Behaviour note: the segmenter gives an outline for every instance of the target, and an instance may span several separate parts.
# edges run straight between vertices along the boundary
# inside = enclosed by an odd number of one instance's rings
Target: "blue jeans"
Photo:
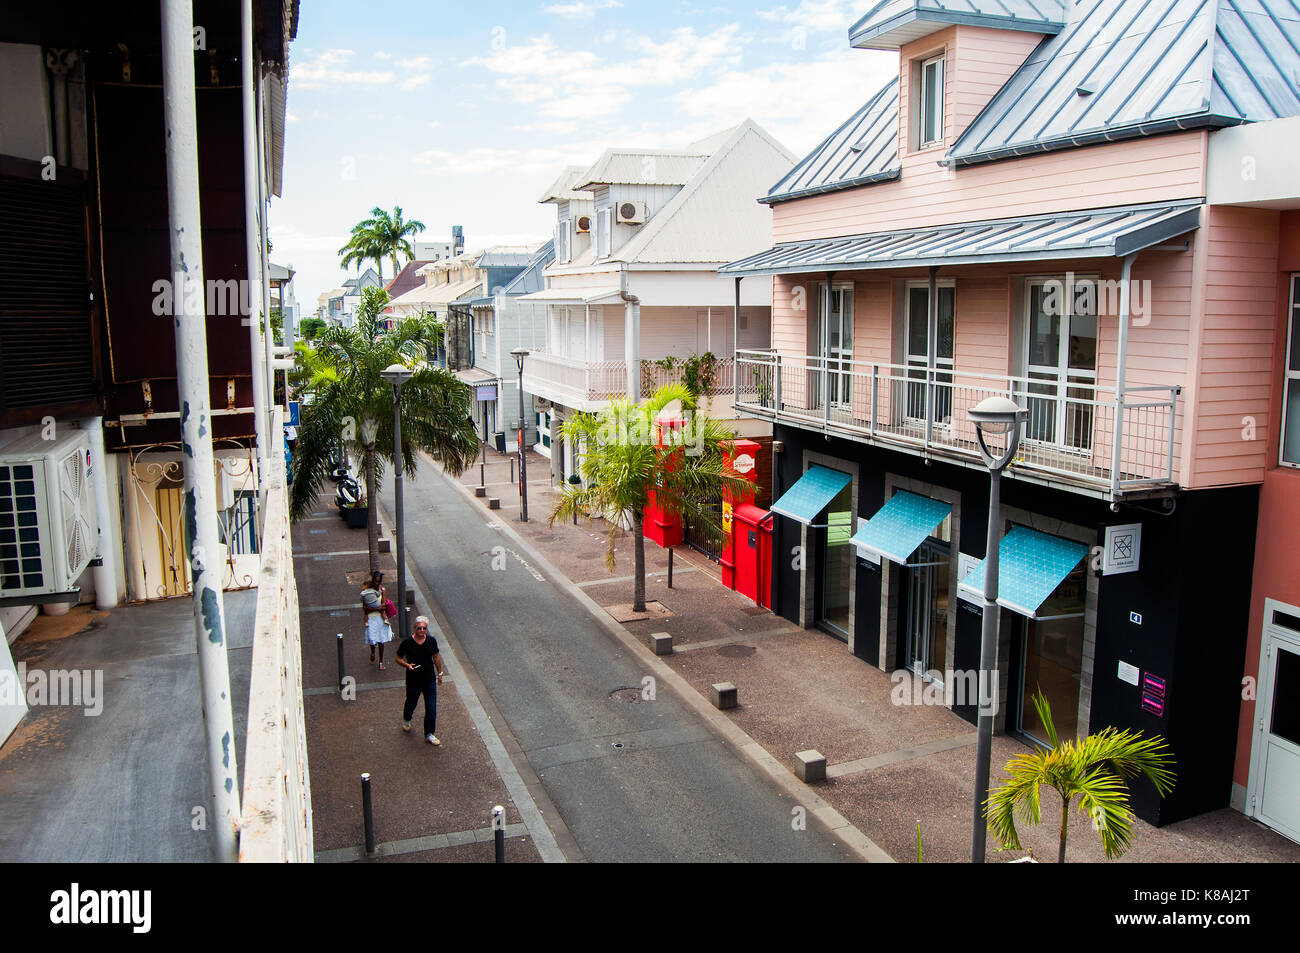
[[[406,685],[406,699],[403,711],[403,718],[404,722],[410,722],[421,695],[423,695],[425,700],[424,731],[426,735],[435,734],[436,712],[437,704],[436,699],[437,687],[436,680],[430,681],[426,684],[408,681]]]

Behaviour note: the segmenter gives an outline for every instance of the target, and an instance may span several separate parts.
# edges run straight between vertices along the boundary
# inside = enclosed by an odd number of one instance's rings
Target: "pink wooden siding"
[[[1204,243],[1204,290],[1193,383],[1191,427],[1196,444],[1185,485],[1194,488],[1260,482],[1269,461],[1269,436],[1274,424],[1271,414],[1272,341],[1277,317],[1278,211],[1218,206],[1209,208],[1198,239]],[[1254,419],[1254,440],[1249,438],[1249,417]]]
[[[955,28],[955,38],[949,49],[950,79],[948,89],[947,143],[951,146],[1041,41],[1041,35],[1026,32],[959,26]]]
[[[775,204],[772,232],[775,243],[901,228],[927,226],[1203,196],[1205,133],[1190,132],[1064,151],[980,165],[949,172],[936,165],[941,153],[924,153],[905,165],[901,180]]]

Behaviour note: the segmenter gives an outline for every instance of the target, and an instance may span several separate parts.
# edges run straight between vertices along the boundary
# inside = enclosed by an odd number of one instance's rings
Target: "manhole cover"
[[[748,657],[754,654],[756,650],[756,646],[744,645],[728,645],[719,648],[717,651],[719,655],[730,658],[743,658]]]
[[[629,703],[638,703],[643,699],[640,687],[620,687],[610,692],[609,697],[614,700]]]

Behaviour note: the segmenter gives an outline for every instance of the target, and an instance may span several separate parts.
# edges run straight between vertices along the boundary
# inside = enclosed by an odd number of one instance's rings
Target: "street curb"
[[[496,515],[495,521],[554,583],[582,605],[607,631],[627,648],[665,684],[729,743],[774,781],[781,790],[803,807],[864,861],[871,863],[894,863],[893,859],[823,798],[815,794],[783,764],[728,717],[715,709],[685,678],[649,652],[646,646],[624,627],[615,621],[571,579],[557,568],[510,525],[511,519],[483,510],[486,515]],[[446,472],[437,462],[425,455],[430,465],[469,500],[478,503],[470,489]]]

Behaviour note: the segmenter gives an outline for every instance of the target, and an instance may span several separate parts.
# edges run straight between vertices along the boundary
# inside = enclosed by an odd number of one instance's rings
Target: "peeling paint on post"
[[[186,313],[189,295],[178,293],[172,295],[176,332],[177,385],[181,406],[181,440],[184,452],[185,519],[193,588],[193,605],[211,817],[218,822],[210,824],[215,859],[224,863],[237,861],[240,806],[235,784],[237,776],[233,715],[229,698],[230,679],[224,629],[220,552],[214,456],[209,425],[209,379],[205,316],[200,303],[195,314]],[[173,271],[199,287],[204,287],[203,278],[194,59],[192,50],[193,16],[191,0],[161,0],[164,112],[166,135],[167,189]]]

